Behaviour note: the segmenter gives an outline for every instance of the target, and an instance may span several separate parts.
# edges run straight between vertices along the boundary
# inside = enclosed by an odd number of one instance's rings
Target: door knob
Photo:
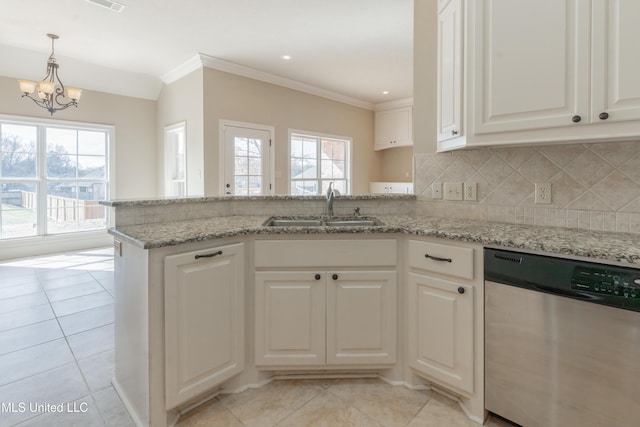
[[[321,279],[321,275],[320,274],[316,274],[315,276],[315,280],[319,280]]]
[[[458,287],[458,293],[463,294],[465,293],[465,288],[463,287]]]
[[[339,277],[337,274],[333,274],[332,277],[333,280],[338,280],[338,276]]]
[[[577,123],[581,121],[581,116],[577,115],[575,115],[572,117],[572,121],[575,123]]]
[[[602,120],[606,120],[609,116],[610,115],[606,112],[603,112],[599,114],[599,118]]]

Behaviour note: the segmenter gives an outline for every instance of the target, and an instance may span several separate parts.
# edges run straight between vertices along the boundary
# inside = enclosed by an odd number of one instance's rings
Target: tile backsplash
[[[484,148],[433,154],[416,155],[414,159],[415,192],[418,197],[417,213],[423,215],[466,218],[512,223],[544,225],[597,230],[640,233],[640,142],[605,143],[505,148]],[[432,186],[433,182],[478,182],[478,202],[437,200],[432,198]],[[552,183],[552,204],[535,204],[535,183]]]

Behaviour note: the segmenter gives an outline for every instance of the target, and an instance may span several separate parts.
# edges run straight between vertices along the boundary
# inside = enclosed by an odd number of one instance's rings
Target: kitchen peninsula
[[[236,392],[266,384],[277,376],[340,374],[377,376],[393,384],[415,387],[434,387],[457,399],[470,418],[481,423],[485,417],[483,375],[483,247],[491,246],[601,260],[612,263],[640,263],[640,239],[638,235],[431,217],[417,214],[415,195],[343,196],[335,201],[336,216],[351,218],[358,207],[362,217],[374,217],[382,224],[367,226],[267,226],[269,217],[323,217],[326,201],[321,197],[222,197],[103,202],[115,210],[115,228],[111,229],[116,249],[115,387],[138,425],[174,425],[180,414],[220,392]],[[415,292],[431,285],[435,297],[426,304],[453,303],[439,306],[437,312],[450,320],[435,319],[424,313]],[[447,354],[424,345],[427,338],[439,349],[463,349]]]

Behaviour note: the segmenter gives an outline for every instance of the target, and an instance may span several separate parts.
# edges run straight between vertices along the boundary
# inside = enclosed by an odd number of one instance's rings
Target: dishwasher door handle
[[[533,287],[538,291],[555,295],[567,297],[576,299],[585,300],[591,301],[601,299],[601,298],[595,295],[589,294],[583,292],[565,289],[559,289],[551,287],[540,285],[534,285]]]

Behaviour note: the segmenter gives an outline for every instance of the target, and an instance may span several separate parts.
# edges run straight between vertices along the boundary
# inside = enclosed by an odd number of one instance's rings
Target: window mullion
[[[46,127],[41,124],[38,128],[37,153],[37,178],[37,206],[36,213],[37,235],[42,236],[47,234],[47,188],[46,165]]]

